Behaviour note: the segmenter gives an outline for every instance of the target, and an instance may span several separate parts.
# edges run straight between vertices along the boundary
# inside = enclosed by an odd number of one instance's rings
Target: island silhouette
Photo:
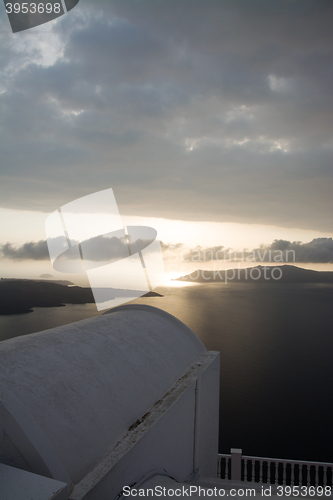
[[[259,265],[254,267],[241,269],[213,270],[205,270],[199,269],[187,275],[175,279],[174,281],[190,281],[203,283],[216,282],[225,282],[223,283],[236,282],[267,283],[333,283],[333,272],[329,271],[318,271],[300,268],[292,265],[272,266],[265,266]]]
[[[41,279],[32,280],[30,279],[20,279],[2,278],[0,281],[0,315],[20,314],[32,312],[34,307],[62,307],[68,304],[86,304],[95,302],[91,287],[81,287],[74,285],[69,281],[57,281]],[[133,292],[130,290],[111,289],[114,298],[121,296],[132,296]],[[149,292],[142,295],[144,297],[162,297],[156,292]],[[108,288],[108,300],[110,300],[110,291]]]

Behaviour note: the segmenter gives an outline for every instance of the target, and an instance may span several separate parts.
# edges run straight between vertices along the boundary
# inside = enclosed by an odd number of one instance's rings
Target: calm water
[[[220,452],[227,453],[231,447],[242,448],[244,454],[262,456],[324,461],[333,461],[333,440],[332,436],[333,406],[332,386],[333,382],[333,286],[265,284],[242,283],[225,285],[216,283],[177,287],[162,287],[156,290],[163,294],[163,298],[141,298],[133,302],[157,306],[176,316],[190,327],[201,339],[208,349],[221,351],[220,446]],[[37,308],[30,314],[0,317],[2,339],[54,327],[98,314],[93,304],[85,305],[70,305],[60,308]]]

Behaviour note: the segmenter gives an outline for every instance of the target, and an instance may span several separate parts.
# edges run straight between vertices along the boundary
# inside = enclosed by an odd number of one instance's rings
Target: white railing
[[[223,479],[230,479],[251,482],[297,486],[332,486],[333,472],[333,463],[316,462],[293,460],[271,458],[250,456],[244,456],[241,449],[231,449],[231,454],[218,454],[218,466],[217,477]]]

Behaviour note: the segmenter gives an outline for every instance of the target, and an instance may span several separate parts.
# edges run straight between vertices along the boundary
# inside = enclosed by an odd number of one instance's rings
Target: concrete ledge
[[[26,500],[30,499],[37,500],[68,500],[68,489],[67,484],[29,472],[2,464],[0,464],[0,496],[1,500]]]

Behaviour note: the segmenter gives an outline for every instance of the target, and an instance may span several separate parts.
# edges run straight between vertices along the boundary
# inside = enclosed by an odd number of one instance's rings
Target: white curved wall
[[[54,455],[51,466],[56,470],[59,464],[63,465],[73,483],[78,483],[126,433],[129,427],[163,396],[197,358],[199,353],[207,350],[191,330],[167,313],[149,306],[134,306],[128,305],[111,310],[109,314],[39,333],[15,338],[0,343],[0,356],[2,395],[2,403],[14,419],[23,421],[26,434],[30,434],[28,441],[40,443],[41,448],[53,449]],[[31,466],[34,472],[42,473],[36,460]]]

